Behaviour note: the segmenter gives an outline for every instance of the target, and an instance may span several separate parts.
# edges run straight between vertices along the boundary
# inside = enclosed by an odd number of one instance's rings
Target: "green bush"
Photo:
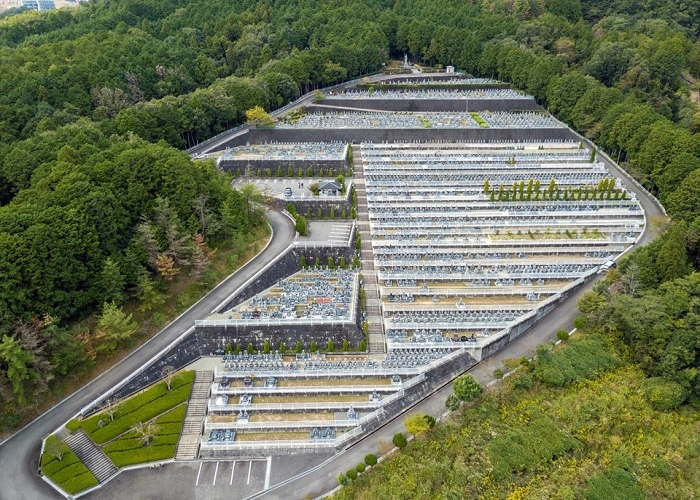
[[[578,446],[576,440],[570,437],[558,427],[554,421],[535,407],[531,407],[525,412],[528,419],[528,425],[495,437],[488,446],[488,453],[494,468],[493,474],[495,480],[507,480],[512,477],[513,473],[531,472],[537,469],[540,464],[548,463],[556,457],[560,457]]]
[[[45,451],[40,460],[42,473],[49,478],[56,484],[70,494],[74,494],[96,485],[98,483],[95,477],[80,460],[75,453],[66,446],[65,453],[60,461],[49,453]],[[47,450],[59,441],[58,436],[52,435],[47,438],[46,445]]]
[[[125,432],[138,423],[145,422],[166,411],[182,403],[188,399],[190,392],[190,386],[181,386],[169,393],[125,415],[119,417],[93,432],[91,436],[96,443],[101,444],[106,442]]]
[[[118,410],[114,416],[114,420],[106,424],[102,429],[112,426],[116,421],[160,398],[168,394],[173,394],[178,389],[182,387],[186,387],[187,395],[180,402],[184,402],[188,398],[191,385],[194,379],[194,371],[188,371],[175,375],[171,383],[171,392],[169,393],[165,382],[161,382],[132,397],[120,404]],[[94,438],[92,434],[100,430],[99,424],[100,420],[105,420],[109,421],[109,417],[103,412],[101,412],[80,422],[80,425],[87,434]],[[172,405],[151,416],[148,420],[159,413],[176,405]],[[145,420],[136,420],[136,422]]]
[[[482,394],[484,388],[474,378],[471,374],[459,376],[454,382],[453,388],[455,394],[461,401],[470,401]]]
[[[556,334],[558,339],[562,341],[565,341],[569,339],[569,334],[566,330],[560,329],[562,330],[558,330]]]
[[[397,447],[401,449],[405,448],[407,444],[407,440],[403,433],[397,433],[393,436],[392,441],[392,443]]]
[[[155,422],[160,425],[160,424],[175,423],[180,423],[180,424],[184,421],[187,409],[186,405],[183,404],[166,413],[157,418]]]
[[[74,432],[80,428],[81,428],[81,424],[80,421],[75,418],[73,418],[65,425],[66,429],[68,429],[71,433]]]
[[[448,410],[453,411],[457,410],[460,406],[461,403],[458,397],[453,394],[450,394],[447,398],[445,402],[445,405]]]
[[[377,459],[376,455],[372,454],[367,454],[364,459],[364,463],[368,466],[372,466],[377,464]]]
[[[533,380],[531,376],[525,373],[513,379],[513,386],[515,389],[526,390],[531,388],[533,384]]]
[[[346,486],[348,483],[349,485],[349,480],[347,476],[346,475],[341,473],[337,476],[337,480],[340,486]]]
[[[142,445],[141,436],[136,437],[122,438],[110,442],[103,447],[103,451],[108,454],[114,452],[143,449],[147,448]],[[167,434],[161,435],[159,430],[159,434],[154,437],[151,443],[148,447],[155,446],[177,445],[180,435],[179,431],[175,434]]]
[[[612,498],[617,498],[629,500],[642,500],[647,498],[640,486],[636,477],[632,473],[617,467],[597,475],[589,480],[588,485],[580,497],[587,500],[606,500]]]
[[[504,373],[500,368],[496,368],[493,373],[495,378],[500,380],[501,379],[504,377]]]
[[[98,482],[95,476],[91,472],[87,471],[82,474],[76,476],[66,481],[60,485],[68,494],[75,494],[97,485]]]
[[[590,335],[571,342],[566,349],[551,350],[547,345],[538,347],[534,371],[535,379],[549,386],[559,387],[577,382],[581,380],[594,378],[600,374],[617,366],[617,361],[603,346],[601,341],[596,335]]]
[[[118,451],[107,453],[108,457],[112,460],[117,467],[123,467],[125,466],[174,458],[176,450],[176,444],[159,446],[151,444],[150,446],[136,450]]]
[[[356,465],[355,469],[358,473],[362,473],[365,471],[366,467],[367,466],[363,463],[365,462],[361,462]]]
[[[357,479],[358,475],[357,471],[354,469],[349,469],[346,473],[345,475],[351,480],[353,480]]]
[[[646,380],[644,384],[644,392],[647,399],[653,408],[659,411],[671,411],[677,408],[686,400],[688,393],[679,383],[659,377],[653,377]]]

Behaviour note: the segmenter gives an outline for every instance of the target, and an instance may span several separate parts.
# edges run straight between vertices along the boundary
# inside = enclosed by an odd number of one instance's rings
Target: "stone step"
[[[115,474],[119,470],[116,466],[82,429],[80,429],[66,438],[65,442],[70,448],[80,459],[87,468],[96,478],[101,483],[105,481]]]

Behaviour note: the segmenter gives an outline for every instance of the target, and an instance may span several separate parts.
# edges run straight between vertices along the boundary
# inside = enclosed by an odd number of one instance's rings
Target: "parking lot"
[[[219,461],[179,462],[165,465],[156,469],[146,468],[122,472],[98,490],[85,497],[103,500],[128,498],[153,500],[166,498],[179,499],[200,499],[204,500],[223,499],[242,500],[270,486],[271,458],[256,459],[226,460]]]
[[[312,183],[321,183],[334,180],[334,178],[308,177],[272,178],[250,178],[243,177],[232,180],[232,186],[238,190],[245,184],[254,184],[264,194],[269,196],[292,200],[317,199],[321,198],[323,199],[336,198],[323,195],[319,197],[313,195],[309,188]],[[292,192],[291,197],[285,196],[284,192],[286,188],[290,188]],[[341,199],[345,196],[340,196],[336,199]]]

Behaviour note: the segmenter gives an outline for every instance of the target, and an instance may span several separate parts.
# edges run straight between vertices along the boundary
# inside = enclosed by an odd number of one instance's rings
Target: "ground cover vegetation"
[[[194,371],[179,372],[124,401],[105,401],[103,410],[83,420],[73,419],[65,426],[71,433],[81,429],[97,444],[117,467],[174,458],[186,412],[186,404],[194,379]],[[41,472],[71,495],[97,484],[97,480],[67,445],[56,435],[50,435],[46,440],[41,460]]]
[[[418,498],[685,498],[697,496],[700,480],[697,470],[700,465],[700,417],[696,402],[682,404],[684,392],[667,376],[653,377],[648,369],[636,362],[627,344],[619,342],[617,336],[605,328],[590,324],[558,348],[547,345],[540,346],[533,362],[524,361],[515,373],[432,428],[428,425],[417,426],[407,418],[406,429],[417,437],[408,444],[402,434],[396,434],[394,442],[401,450],[355,479],[346,473],[337,479],[344,486],[333,498],[373,499]]]
[[[73,494],[99,484],[97,480],[70,448],[55,435],[52,435],[47,438],[45,445],[45,450],[41,458],[41,467],[42,473],[48,477],[56,484],[69,494]]]

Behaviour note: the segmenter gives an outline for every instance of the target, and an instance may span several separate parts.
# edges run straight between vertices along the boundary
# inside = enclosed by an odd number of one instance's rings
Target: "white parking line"
[[[203,466],[203,462],[200,462],[199,472],[198,470],[198,472],[195,486],[197,486],[198,485],[201,472],[202,466]]]
[[[234,474],[236,462],[235,459],[233,462],[231,474],[230,481],[229,485],[232,485],[233,478],[234,476]]]
[[[265,477],[264,490],[266,490],[269,488],[271,469],[271,458],[269,455],[266,460],[267,462],[266,474]]]
[[[216,465],[214,477],[213,482],[212,484],[215,485],[216,481],[217,474],[218,472],[219,462],[217,462]]]
[[[250,482],[250,478],[252,466],[252,461],[253,460],[249,461],[249,469],[248,473],[247,484],[251,483]]]

